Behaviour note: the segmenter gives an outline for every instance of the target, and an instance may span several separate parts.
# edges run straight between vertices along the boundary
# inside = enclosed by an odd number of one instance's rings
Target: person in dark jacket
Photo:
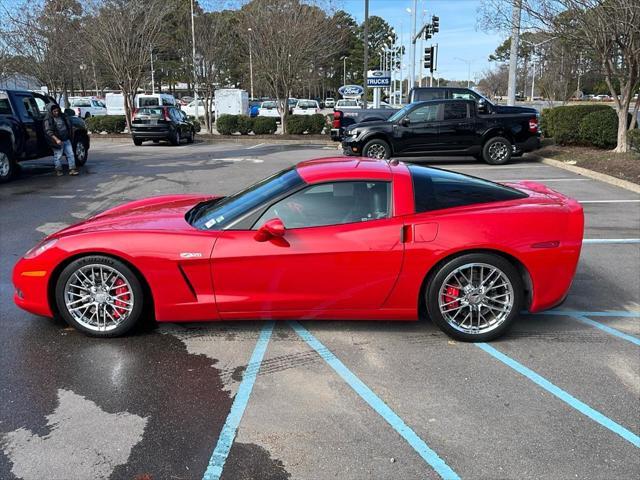
[[[62,176],[63,172],[61,163],[61,159],[63,152],[67,159],[69,167],[69,175],[78,175],[78,171],[76,167],[72,143],[73,132],[71,123],[67,117],[55,103],[48,106],[48,113],[44,120],[44,129],[46,138],[53,151],[54,159],[54,165],[57,176]]]

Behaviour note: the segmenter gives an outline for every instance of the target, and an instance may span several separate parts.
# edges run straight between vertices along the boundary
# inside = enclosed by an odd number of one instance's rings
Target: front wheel
[[[495,137],[488,140],[483,147],[483,158],[488,164],[495,165],[502,165],[508,163],[511,158],[513,150],[511,142],[503,137]]]
[[[180,144],[181,138],[180,133],[177,129],[174,134],[171,138],[170,141],[172,145],[177,146]]]
[[[362,154],[364,157],[378,159],[388,159],[391,154],[391,150],[389,145],[386,141],[379,139],[373,139],[366,143],[362,151]]]
[[[518,314],[523,302],[523,288],[522,281],[515,267],[504,258],[496,255],[479,253],[462,255],[442,264],[426,288],[425,299],[428,317],[450,336],[458,340],[479,342],[493,340],[504,333]]]
[[[77,167],[84,166],[87,160],[88,154],[88,143],[86,139],[82,138],[76,141],[74,148],[74,154]]]
[[[17,170],[17,165],[10,154],[8,148],[0,146],[0,183],[4,183],[10,181],[15,174]]]
[[[61,273],[55,286],[55,299],[59,312],[68,324],[89,335],[99,337],[115,337],[126,333],[138,322],[143,310],[144,295],[140,282],[134,273],[122,262],[110,257],[98,255],[79,258],[70,263]]]

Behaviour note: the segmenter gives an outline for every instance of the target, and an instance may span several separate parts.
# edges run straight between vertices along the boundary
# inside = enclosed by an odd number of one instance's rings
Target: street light
[[[464,59],[458,57],[454,57],[454,59],[461,61],[467,64],[468,68],[468,73],[467,88],[471,87],[470,86],[470,77],[471,76],[470,67],[472,62],[473,64],[474,60],[470,60]]]
[[[340,59],[343,60],[343,85],[345,85],[347,84],[346,77],[346,60],[348,57],[349,56],[344,56]]]
[[[252,47],[251,34],[249,34],[249,45],[250,67],[250,79],[251,99],[255,98],[254,97],[253,77],[252,56]],[[248,27],[248,32],[252,32],[252,28]]]
[[[194,7],[193,0],[190,1],[191,13],[191,22],[192,44],[192,58],[193,64],[194,86],[195,116],[198,119],[198,92],[196,64],[196,55],[195,40]]]

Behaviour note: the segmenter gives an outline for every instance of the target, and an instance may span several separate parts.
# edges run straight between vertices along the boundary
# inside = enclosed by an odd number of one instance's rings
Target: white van
[[[140,94],[136,95],[134,108],[148,107],[167,106],[176,106],[177,104],[176,99],[172,95],[168,94]]]
[[[125,115],[124,101],[124,97],[122,93],[106,93],[105,98],[105,102],[107,111],[107,115]]]

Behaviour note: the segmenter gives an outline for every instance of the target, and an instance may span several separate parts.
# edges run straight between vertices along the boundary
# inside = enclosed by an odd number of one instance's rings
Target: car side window
[[[21,113],[24,119],[36,119],[40,118],[40,114],[37,103],[35,101],[32,97],[23,96],[21,104],[22,106]]]
[[[438,109],[441,104],[430,104],[418,108],[409,113],[407,117],[411,123],[416,123],[433,122],[438,120]]]
[[[464,119],[468,118],[468,104],[465,102],[451,102],[444,105],[444,120],[453,120]]]
[[[5,93],[0,92],[0,115],[11,115],[12,111],[7,94]]]
[[[391,210],[391,182],[375,181],[345,181],[313,185],[293,194],[269,207],[255,224],[254,229],[258,228],[271,218],[279,218],[287,229],[335,225],[371,221],[390,217]]]

